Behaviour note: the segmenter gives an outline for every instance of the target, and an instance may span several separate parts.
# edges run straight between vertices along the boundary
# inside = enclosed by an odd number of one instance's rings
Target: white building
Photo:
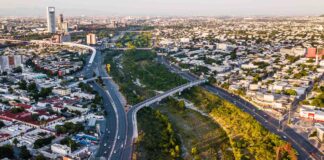
[[[56,31],[55,12],[55,8],[53,7],[47,7],[47,22],[48,32],[51,33],[55,33]]]
[[[317,136],[321,143],[322,142],[324,141],[324,125],[320,123],[315,123],[315,125],[314,125],[316,129],[317,132]]]
[[[65,96],[71,94],[71,89],[67,88],[58,87],[54,87],[52,91],[53,93],[58,95]]]
[[[71,154],[71,148],[65,145],[57,144],[52,144],[51,147],[51,151],[58,154],[63,155],[67,155]]]
[[[317,121],[324,121],[324,112],[315,108],[316,107],[303,105],[300,109],[300,117],[301,117],[312,120]]]
[[[2,56],[1,55],[0,60],[1,71],[9,70],[10,68],[9,64],[9,60],[8,56]]]

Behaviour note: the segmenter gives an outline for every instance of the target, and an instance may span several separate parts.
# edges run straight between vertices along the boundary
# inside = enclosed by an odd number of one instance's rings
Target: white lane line
[[[115,134],[113,146],[112,145],[111,151],[109,155],[108,159],[111,159],[112,154],[114,150],[116,144],[118,132],[119,130],[119,123],[117,111],[116,106],[113,100],[112,99],[112,98],[109,92],[107,90],[106,92],[107,94],[109,99],[110,99],[112,105],[116,116],[116,125],[117,129],[116,127],[116,132]]]

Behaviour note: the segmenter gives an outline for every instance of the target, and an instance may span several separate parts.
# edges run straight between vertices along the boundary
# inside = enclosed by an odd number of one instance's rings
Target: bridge
[[[124,152],[123,155],[123,160],[127,160],[131,159],[133,143],[134,139],[138,137],[137,118],[137,112],[141,109],[145,107],[147,107],[168,97],[180,92],[180,93],[185,90],[192,87],[197,86],[201,84],[205,83],[208,81],[205,79],[201,80],[199,80],[193,81],[177,87],[158,95],[148,99],[131,107],[131,108],[127,113],[127,129]]]
[[[83,80],[73,83],[67,86],[70,88],[78,86],[80,82],[81,84],[81,82],[85,83],[96,80],[98,77],[95,77],[91,78]]]
[[[138,31],[123,31],[126,33],[149,33],[153,31],[148,31],[140,30]]]
[[[131,49],[129,48],[111,48],[112,50],[121,51],[126,51]],[[152,50],[152,48],[134,48],[137,50]]]

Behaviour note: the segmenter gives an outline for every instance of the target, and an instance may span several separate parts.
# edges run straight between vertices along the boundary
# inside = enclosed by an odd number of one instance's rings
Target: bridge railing
[[[133,129],[133,139],[138,137],[137,119],[136,115],[139,110],[145,107],[153,104],[157,102],[178,92],[180,92],[186,89],[194,86],[199,85],[208,81],[209,80],[203,79],[205,80],[199,80],[191,82],[188,83],[177,87],[159,95],[153,97],[142,102],[138,104],[133,106],[129,111],[132,113]]]

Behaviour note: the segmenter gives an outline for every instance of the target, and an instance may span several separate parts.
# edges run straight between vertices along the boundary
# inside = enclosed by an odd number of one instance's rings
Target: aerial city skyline
[[[217,159],[236,160],[324,160],[324,15],[321,10],[324,2],[317,0],[269,0],[265,2],[258,0],[206,0],[202,1],[186,0],[135,0],[94,0],[90,1],[80,0],[0,0],[0,159],[27,160],[187,160]]]
[[[206,0],[202,1],[188,0],[179,0],[175,1],[171,0],[157,0],[153,1],[143,0],[139,0],[135,3],[130,0],[123,0],[119,1],[111,0],[95,0],[90,3],[86,0],[71,0],[67,1],[61,0],[30,0],[26,1],[16,0],[1,0],[0,5],[1,11],[0,15],[9,16],[44,16],[41,10],[47,6],[56,6],[60,12],[64,12],[68,16],[78,16],[82,15],[95,16],[107,16],[111,15],[118,16],[193,16],[307,16],[307,15],[311,16],[323,14],[322,7],[324,2],[320,0],[312,0],[308,1],[302,0],[287,0],[283,1],[279,0],[269,0],[265,1],[253,0],[234,0],[220,1]]]

